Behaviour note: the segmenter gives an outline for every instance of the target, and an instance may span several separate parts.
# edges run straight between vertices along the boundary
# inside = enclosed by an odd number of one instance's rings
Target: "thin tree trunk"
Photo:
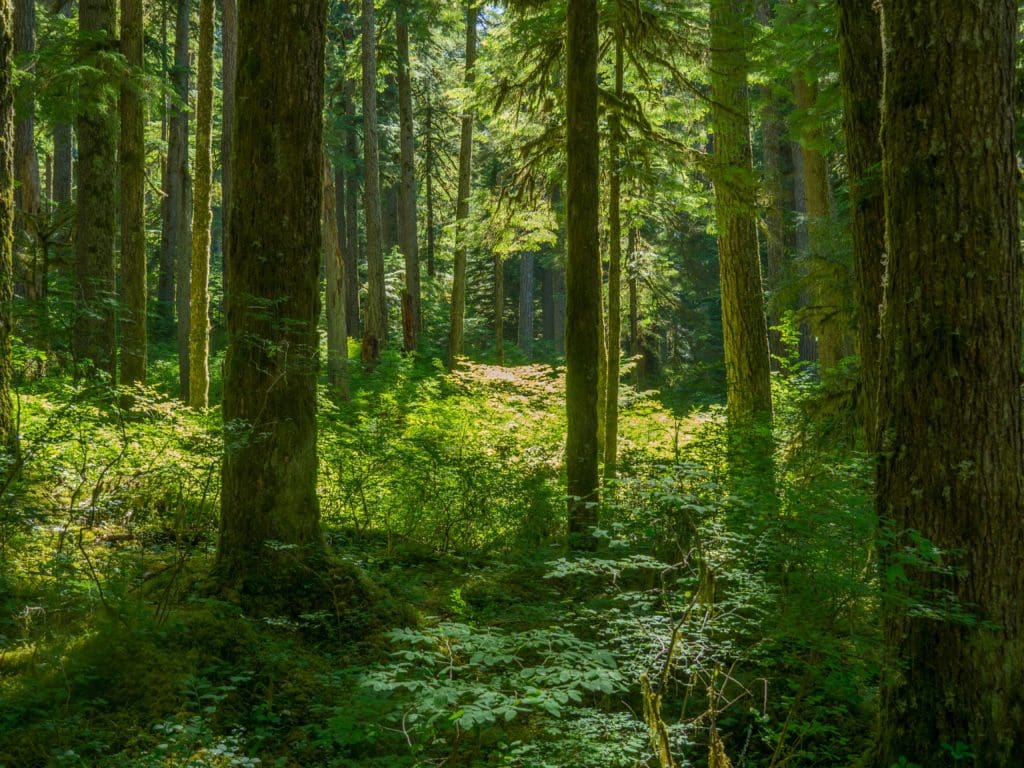
[[[222,469],[221,523],[216,575],[224,586],[243,595],[258,596],[308,584],[311,573],[322,574],[324,547],[320,531],[317,493],[316,400],[323,163],[322,126],[326,0],[270,0],[260,3],[241,3],[239,9],[236,119],[232,143],[235,169],[246,169],[246,183],[233,187],[227,250],[231,280],[227,304],[228,352],[225,367],[224,418],[228,436]],[[268,162],[267,147],[275,148],[274,162]]]
[[[885,251],[885,220],[881,181],[880,108],[882,73],[882,50],[879,12],[874,6],[854,0],[839,0],[839,34],[840,72],[844,101],[844,128],[850,188],[854,267],[856,277],[862,392],[860,406],[869,450],[874,451],[880,447],[876,428],[878,400],[880,308],[883,298],[883,258]]]
[[[193,204],[193,226],[191,242],[191,251],[189,347],[189,384],[187,403],[194,408],[205,409],[208,405],[209,383],[209,285],[212,209],[212,152],[214,36],[214,0],[200,0],[199,13],[199,45],[198,56],[195,163],[195,186]]]
[[[35,144],[35,99],[31,83],[21,85],[17,90],[15,102],[15,167],[18,186],[16,192],[15,230],[21,241],[21,245],[29,254],[30,269],[25,282],[27,299],[35,301],[45,299],[45,274],[40,267],[41,250],[38,246],[38,218],[41,212],[41,190],[39,162]],[[15,0],[14,15],[14,51],[16,56],[31,56],[35,51],[36,33],[36,16],[34,0]]]
[[[77,120],[77,131],[79,142],[77,218],[75,245],[76,279],[76,303],[73,327],[72,347],[76,362],[90,361],[93,367],[108,374],[112,382],[116,380],[114,253],[117,169],[116,151],[117,111],[112,97],[105,92],[96,99],[81,105]],[[115,36],[116,12],[114,0],[79,0],[79,23],[83,38],[89,40],[90,53],[108,55],[118,49]]]
[[[597,524],[598,479],[599,370],[601,353],[602,283],[599,232],[599,138],[597,112],[598,6],[596,0],[569,0],[567,15],[566,130],[569,138],[567,145],[566,379],[567,438],[566,454],[569,546],[574,549],[593,549],[596,543],[590,530]]]
[[[11,0],[0,0],[0,448],[14,450],[17,445],[17,426],[11,398],[12,373],[12,349],[14,280],[13,263],[13,230],[15,207],[14,135],[13,38],[13,10]]]
[[[749,69],[747,56],[750,40],[751,5],[749,0],[711,0],[711,80],[713,100],[714,154],[713,174],[720,266],[723,324],[729,417],[732,422],[771,419],[770,363],[756,226],[755,189],[752,167],[747,77]]]
[[[629,345],[631,358],[637,358],[641,353],[639,318],[639,298],[637,255],[637,233],[635,228],[630,228],[627,236],[629,311]],[[638,387],[642,384],[643,367],[640,361],[634,362],[636,373],[636,383]]]
[[[469,199],[472,175],[472,150],[474,115],[472,105],[468,103],[463,106],[461,129],[458,188],[456,210],[456,227],[449,343],[449,365],[454,368],[458,360],[464,353],[464,320],[465,316],[468,243],[466,228],[469,211]],[[469,0],[466,9],[465,71],[464,85],[468,93],[472,90],[475,76],[477,9],[474,0]]]
[[[360,327],[359,273],[358,269],[360,249],[358,230],[358,181],[356,172],[352,170],[346,173],[346,228],[345,239],[347,244],[343,252],[345,263],[346,285],[346,319],[349,337],[359,337]],[[358,150],[355,123],[355,107],[354,103],[355,81],[350,79],[345,82],[343,93],[343,103],[347,126],[345,139],[346,153],[352,163],[357,162]]]
[[[610,142],[609,151],[610,168],[609,181],[609,235],[607,367],[605,406],[604,476],[607,480],[615,478],[617,469],[618,403],[620,375],[621,337],[621,217],[620,213],[622,168],[622,136],[620,116],[616,110],[611,110],[608,117]],[[624,31],[621,20],[616,26],[614,83],[616,98],[621,102],[624,95]]]
[[[882,318],[881,434],[886,444],[878,462],[877,513],[887,530],[883,561],[887,588],[883,608],[887,668],[881,678],[880,734],[874,766],[888,768],[901,759],[928,767],[950,764],[948,745],[966,744],[973,754],[967,764],[995,768],[1024,766],[1024,568],[1024,440],[1021,417],[1021,306],[1015,118],[1017,3],[1007,0],[986,3],[882,0],[884,81],[881,121],[887,265],[885,305]]]
[[[361,360],[372,364],[378,360],[387,332],[387,313],[384,280],[384,261],[382,247],[381,201],[377,117],[375,30],[374,0],[362,0],[362,74],[365,226],[368,275],[368,290]]]
[[[409,297],[408,302],[412,315],[403,325],[411,330],[404,340],[406,352],[416,350],[420,328],[420,284],[417,225],[417,201],[415,171],[415,152],[409,46],[408,9],[403,7],[396,10],[396,28],[398,63],[398,90],[400,133],[399,245],[405,260],[405,289]]]
[[[122,85],[120,97],[120,121],[121,283],[120,347],[121,351],[121,383],[128,385],[145,381],[147,353],[147,267],[145,229],[145,114],[139,86],[135,83]],[[128,64],[141,76],[143,65],[143,23],[142,0],[121,0],[121,50]]]
[[[504,365],[504,306],[505,302],[504,279],[504,261],[500,255],[495,254],[493,258],[494,278],[494,309],[493,307],[496,357],[497,364],[500,366]]]
[[[518,344],[527,361],[531,361],[534,330],[534,265],[535,261],[533,252],[525,252],[521,256],[518,322]]]
[[[340,241],[340,230],[337,218],[336,188],[329,161],[324,157],[324,186],[322,219],[324,256],[326,260],[326,310],[328,359],[327,370],[328,383],[339,396],[347,399],[349,395],[348,372],[348,341],[346,325],[346,283],[347,279]]]
[[[433,178],[435,161],[434,154],[434,143],[432,131],[432,103],[428,101],[425,112],[424,122],[425,154],[424,166],[426,202],[427,250],[427,275],[432,278],[436,276],[435,265],[435,235],[434,212]]]
[[[554,346],[556,355],[564,355],[566,350],[565,340],[566,326],[566,268],[559,265],[552,268],[552,329]],[[564,244],[564,234],[561,239]],[[559,249],[560,254],[563,249]]]

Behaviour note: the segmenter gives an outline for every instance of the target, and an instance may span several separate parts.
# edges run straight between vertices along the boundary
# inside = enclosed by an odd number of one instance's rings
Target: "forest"
[[[1024,768],[1024,455],[1021,240],[1024,191],[1018,136],[1024,25],[1012,0],[0,0],[0,768]]]

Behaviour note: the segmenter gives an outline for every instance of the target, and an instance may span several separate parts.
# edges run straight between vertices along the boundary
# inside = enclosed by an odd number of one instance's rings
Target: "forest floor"
[[[337,556],[358,566],[416,619],[360,637],[352,628],[374,623],[335,609],[288,616],[248,616],[204,587],[215,547],[217,470],[221,448],[217,413],[194,414],[154,391],[138,393],[133,415],[113,412],[70,382],[43,380],[22,389],[24,463],[2,488],[7,502],[0,527],[0,766],[492,766],[645,766],[652,755],[641,680],[648,674],[671,686],[664,718],[681,766],[707,763],[709,711],[714,713],[728,749],[742,765],[769,765],[771,754],[850,754],[858,748],[869,670],[836,673],[864,655],[863,605],[851,606],[846,585],[818,586],[798,599],[847,601],[843,615],[857,620],[823,645],[787,628],[777,593],[750,567],[764,534],[729,522],[761,504],[753,485],[725,487],[720,410],[677,406],[657,392],[622,391],[621,481],[606,492],[600,550],[591,557],[566,558],[563,548],[560,456],[564,431],[561,371],[541,364],[511,368],[471,364],[454,374],[394,356],[371,375],[355,370],[351,402],[321,402],[321,506],[326,535]],[[860,467],[835,464],[833,483],[802,499],[807,511],[825,514],[848,541],[864,540],[862,500],[848,490]],[[810,653],[831,690],[810,707],[800,703],[819,690],[799,678]],[[792,533],[812,569],[822,568],[821,540],[801,529]],[[733,593],[704,605],[710,562]],[[843,724],[820,724],[822,700]],[[833,514],[842,495],[848,517]],[[819,606],[816,621],[837,620]]]

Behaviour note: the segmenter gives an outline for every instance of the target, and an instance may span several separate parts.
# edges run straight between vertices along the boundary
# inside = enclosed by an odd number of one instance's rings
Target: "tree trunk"
[[[226,253],[226,235],[230,226],[229,218],[232,183],[231,141],[235,109],[235,81],[237,70],[237,48],[238,0],[221,0],[222,6],[222,124],[221,147],[221,173],[222,257],[224,274],[223,289],[226,294],[230,280],[226,270],[230,261]]]
[[[466,102],[463,107],[459,164],[459,173],[455,223],[456,227],[449,343],[449,365],[454,368],[458,360],[464,353],[464,326],[466,295],[466,279],[468,244],[466,226],[469,213],[469,200],[472,176],[472,147],[474,116],[471,104]],[[467,92],[472,90],[475,76],[477,8],[473,0],[469,0],[466,9],[465,71],[464,84]]]
[[[322,125],[326,0],[267,0],[261,3],[243,3],[239,6],[235,128],[233,138],[234,168],[246,168],[246,182],[233,188],[227,250],[231,280],[227,303],[228,352],[225,367],[224,418],[227,436],[222,473],[221,526],[216,575],[224,586],[251,595],[278,590],[287,582],[285,570],[297,575],[323,556],[317,494],[316,401],[323,164]]]
[[[26,296],[32,300],[42,300],[45,295],[45,272],[41,269],[37,230],[39,216],[41,211],[41,188],[39,163],[35,145],[35,97],[31,82],[17,88],[15,100],[15,168],[18,186],[16,192],[15,230],[21,241],[21,245],[29,255],[29,270],[26,276]],[[36,16],[34,0],[16,0],[14,8],[14,52],[16,56],[30,56],[35,52],[36,34]]]
[[[598,479],[598,437],[599,365],[601,338],[602,277],[598,227],[599,213],[599,139],[597,113],[598,6],[596,0],[569,0],[567,15],[566,129],[567,135],[567,193],[566,344],[566,391],[567,431],[566,454],[569,546],[575,549],[593,549],[596,543],[590,531],[597,523]]]
[[[141,91],[136,83],[122,85],[120,96],[120,132],[121,314],[120,318],[121,382],[127,385],[145,382],[147,353],[147,260],[145,230],[145,117]],[[121,0],[121,50],[128,65],[140,76],[143,69],[143,23],[142,0]]]
[[[615,478],[617,470],[618,401],[620,375],[621,335],[621,219],[620,211],[622,170],[622,136],[620,116],[616,110],[610,110],[609,115],[609,158],[610,162],[608,215],[609,239],[607,351],[607,365],[605,407],[604,474],[605,479]],[[616,25],[614,86],[617,99],[621,102],[624,95],[624,30],[621,22]]]
[[[347,277],[340,244],[340,230],[337,219],[336,191],[329,161],[324,157],[324,189],[322,218],[324,255],[326,260],[326,311],[328,359],[327,372],[328,382],[338,395],[347,399],[349,395],[348,372],[348,340],[346,328],[346,287]]]
[[[531,251],[522,254],[520,269],[520,282],[518,320],[518,345],[529,363],[531,359],[534,328],[534,255]]]
[[[982,4],[925,0],[913,3],[882,0],[884,81],[881,125],[888,273],[882,323],[882,364],[879,432],[886,443],[878,465],[877,516],[891,525],[892,543],[885,556],[891,598],[884,603],[884,642],[890,670],[882,677],[880,735],[875,765],[888,768],[901,758],[927,766],[949,764],[946,745],[966,744],[973,753],[972,765],[999,768],[1024,765],[1024,568],[1024,451],[1020,400],[1021,308],[1014,114],[1017,3],[1006,0]],[[930,543],[909,562],[905,550],[922,536]],[[946,614],[943,621],[917,608],[922,600]],[[947,595],[956,596],[951,617]]]
[[[504,261],[500,255],[495,254],[493,258],[494,276],[494,305],[493,309],[496,357],[496,361],[499,366],[504,365],[504,306],[505,302],[504,279]]]
[[[551,272],[552,282],[552,333],[555,351],[556,355],[564,355],[566,350],[565,340],[566,326],[566,268],[559,265],[553,267]],[[561,240],[565,243],[564,234]],[[559,249],[560,254],[563,249]]]
[[[13,147],[14,143],[13,30],[13,10],[11,0],[0,0],[0,448],[14,450],[17,444],[17,426],[11,400],[13,311],[12,306],[14,294],[13,249],[13,224],[15,208],[14,190],[15,182]]]
[[[722,310],[729,418],[734,422],[771,419],[770,362],[756,225],[755,196],[750,139],[749,105],[747,87],[751,8],[749,0],[711,0],[711,82],[713,99],[714,157],[712,176],[714,186],[720,268]]]
[[[820,127],[803,127],[800,133],[800,151],[802,159],[802,176],[807,224],[808,246],[812,259],[819,263],[819,269],[811,269],[815,285],[810,289],[815,295],[814,325],[816,333],[819,365],[823,373],[835,367],[844,355],[845,336],[834,287],[827,278],[828,273],[820,268],[827,260],[827,244],[829,236],[829,225],[833,216],[826,155],[817,148],[823,140]],[[804,74],[799,73],[794,77],[795,105],[802,110],[812,110],[817,102],[818,88],[816,80],[808,80]]]
[[[358,270],[360,247],[358,232],[358,181],[356,171],[350,170],[346,175],[346,228],[345,239],[347,244],[343,252],[345,263],[346,285],[346,319],[349,337],[359,337],[360,327],[359,274]],[[353,164],[357,161],[358,150],[355,126],[355,107],[354,103],[355,81],[350,79],[345,82],[343,94],[347,128],[345,142],[347,156]]]
[[[424,168],[426,201],[427,251],[427,275],[432,278],[436,276],[435,261],[435,236],[434,213],[433,178],[435,161],[434,152],[434,143],[432,131],[432,103],[428,101],[425,112],[424,123],[425,151]]]
[[[212,213],[212,157],[214,0],[200,0],[199,13],[199,46],[198,55],[195,162],[195,187],[193,203],[193,226],[191,242],[191,251],[189,347],[189,383],[187,403],[194,408],[205,409],[208,405],[209,381],[209,281]]]
[[[854,0],[839,0],[839,35],[840,71],[844,102],[844,118],[851,203],[854,269],[856,279],[862,390],[860,405],[869,451],[878,450],[877,424],[879,360],[879,310],[883,297],[883,258],[885,251],[884,203],[880,179],[881,147],[879,142],[882,63],[880,16],[872,5]]]
[[[175,293],[177,324],[177,348],[179,368],[179,395],[183,401],[187,401],[190,390],[191,267],[193,193],[191,177],[186,172],[182,196],[182,209],[177,218],[177,224],[175,268]]]
[[[637,235],[635,228],[630,228],[627,238],[628,269],[629,313],[629,322],[630,356],[635,358],[641,353],[639,319],[639,299],[638,272],[636,261]],[[640,378],[639,373],[640,369],[638,365],[637,370],[638,384]]]
[[[80,363],[90,360],[93,367],[108,374],[112,383],[116,378],[114,251],[117,170],[116,152],[117,111],[110,95],[104,89],[101,94],[81,105],[76,121],[79,146],[76,252],[76,301],[72,345],[75,360]],[[116,51],[117,45],[114,35],[116,16],[114,0],[79,0],[79,21],[81,33],[91,53],[106,56]]]
[[[420,285],[417,222],[417,200],[415,174],[415,152],[409,43],[408,10],[403,7],[396,10],[396,28],[398,63],[398,86],[400,137],[399,242],[399,246],[405,258],[405,290],[409,296],[408,305],[411,310],[411,316],[403,325],[412,331],[404,340],[406,352],[415,351],[420,327]]]
[[[368,290],[361,360],[371,364],[378,360],[387,332],[387,312],[384,279],[384,260],[382,246],[381,201],[377,117],[375,30],[374,0],[362,0],[362,75],[365,227],[368,276]]]

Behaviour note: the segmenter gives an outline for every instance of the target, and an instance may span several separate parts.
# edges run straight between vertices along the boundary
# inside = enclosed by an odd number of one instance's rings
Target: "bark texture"
[[[474,116],[471,105],[467,103],[463,108],[460,143],[458,187],[456,205],[456,238],[454,258],[449,343],[449,363],[453,368],[464,352],[464,320],[465,316],[468,246],[466,232],[466,221],[469,215],[469,200],[472,176],[472,149]],[[471,0],[466,9],[465,73],[464,84],[467,91],[472,89],[475,78],[477,7]]]
[[[851,203],[851,224],[858,313],[858,337],[862,387],[860,406],[869,450],[878,450],[877,419],[880,335],[879,312],[883,297],[883,261],[885,249],[884,202],[881,183],[880,104],[882,85],[882,49],[879,11],[873,4],[859,0],[838,0],[840,73],[844,104],[844,128]]]
[[[199,36],[195,144],[195,182],[193,202],[190,291],[189,356],[188,404],[195,408],[205,409],[208,405],[209,379],[209,283],[212,215],[212,165],[214,0],[200,0],[199,13]]]
[[[363,137],[364,169],[364,224],[365,228],[368,288],[361,356],[364,362],[373,363],[378,359],[387,334],[387,312],[384,279],[384,263],[382,237],[381,202],[377,115],[377,106],[375,13],[373,0],[362,0],[362,65]]]
[[[340,231],[338,222],[335,184],[329,161],[325,157],[323,174],[324,186],[322,216],[324,258],[325,256],[327,345],[328,354],[327,369],[328,382],[340,396],[348,398],[348,339],[346,329],[346,310],[345,291],[347,279],[340,241]]]
[[[222,123],[221,150],[222,232],[226,251],[226,234],[230,225],[229,220],[233,173],[231,136],[232,138],[235,107],[235,79],[237,71],[237,44],[238,0],[221,0],[222,6]],[[230,281],[227,272],[229,260],[223,253],[224,283],[225,292]]]
[[[755,193],[750,138],[747,50],[749,46],[752,9],[749,0],[711,0],[711,81],[713,101],[714,157],[712,176],[714,186],[720,269],[722,311],[729,417],[735,422],[771,417],[770,365],[755,211]]]
[[[79,149],[78,168],[77,229],[75,241],[76,280],[72,348],[76,362],[90,361],[93,367],[108,374],[112,382],[116,378],[114,252],[117,170],[116,152],[117,110],[106,88],[98,80],[85,85],[77,123]],[[98,55],[116,52],[117,44],[114,35],[116,16],[114,0],[81,0],[79,7],[80,30],[89,40],[90,54]]]
[[[598,442],[599,360],[601,348],[602,284],[599,232],[599,139],[597,113],[598,6],[596,0],[568,0],[567,77],[566,84],[567,146],[567,263],[565,280],[566,304],[565,322],[567,435],[566,454],[569,544],[571,548],[590,549],[596,545],[590,531],[597,523],[598,481]]]
[[[614,109],[609,112],[609,157],[610,163],[608,213],[608,235],[609,239],[608,264],[607,372],[606,377],[604,455],[604,478],[616,477],[618,424],[618,400],[620,377],[621,339],[621,267],[622,257],[621,240],[622,236],[620,211],[622,178],[622,135],[620,115]],[[624,32],[621,21],[616,28],[614,85],[616,97],[621,103],[624,93]]]
[[[356,169],[350,168],[345,175],[346,190],[345,199],[346,209],[343,257],[345,261],[346,283],[346,319],[349,337],[358,337],[360,329],[360,303],[359,292],[360,282],[358,266],[360,261],[360,244],[358,232],[358,202],[359,188]],[[355,165],[358,155],[358,146],[355,128],[355,114],[354,95],[356,86],[354,80],[348,79],[344,85],[343,100],[343,107],[348,127],[345,138],[345,151],[351,162]]]
[[[941,0],[883,0],[884,91],[882,101],[882,149],[888,267],[882,324],[881,453],[878,466],[877,512],[892,528],[893,543],[883,550],[890,593],[884,605],[884,644],[889,665],[881,687],[881,726],[875,765],[887,768],[901,758],[926,766],[949,763],[943,744],[967,743],[974,755],[973,765],[998,768],[1024,765],[1024,568],[1024,444],[1021,421],[1021,307],[1014,119],[1017,4],[1010,0],[976,3]],[[930,542],[943,569],[932,566],[927,554],[909,563],[904,551],[919,535]],[[972,614],[976,622],[948,614],[947,592],[957,596],[956,611]],[[924,601],[945,616],[937,618],[912,609]]]
[[[122,84],[120,96],[120,204],[121,243],[120,284],[120,343],[121,359],[120,380],[124,385],[145,381],[147,353],[147,269],[145,227],[145,117],[141,91],[138,83]],[[130,67],[141,77],[143,65],[143,23],[142,0],[121,0],[121,51]]]
[[[404,340],[404,349],[408,352],[416,350],[420,328],[420,283],[417,224],[417,201],[415,171],[415,150],[409,40],[408,9],[402,6],[396,13],[397,63],[400,139],[400,178],[398,207],[399,247],[404,256],[405,268],[405,291],[409,298],[402,304],[411,310],[411,317],[404,319],[403,327],[407,329]]]
[[[11,398],[12,362],[11,336],[13,329],[13,315],[12,308],[14,283],[13,264],[13,224],[15,207],[14,196],[14,92],[12,79],[13,63],[13,9],[11,0],[0,0],[0,448],[11,449],[16,446],[16,427]]]
[[[301,572],[301,565],[323,554],[317,494],[316,408],[322,185],[322,124],[326,0],[268,0],[260,3],[242,3],[239,8],[235,130],[233,138],[234,168],[246,170],[246,182],[233,188],[228,236],[231,280],[227,304],[228,351],[225,368],[224,415],[226,438],[222,475],[221,523],[217,571],[223,585],[250,594],[286,583],[284,571]]]

